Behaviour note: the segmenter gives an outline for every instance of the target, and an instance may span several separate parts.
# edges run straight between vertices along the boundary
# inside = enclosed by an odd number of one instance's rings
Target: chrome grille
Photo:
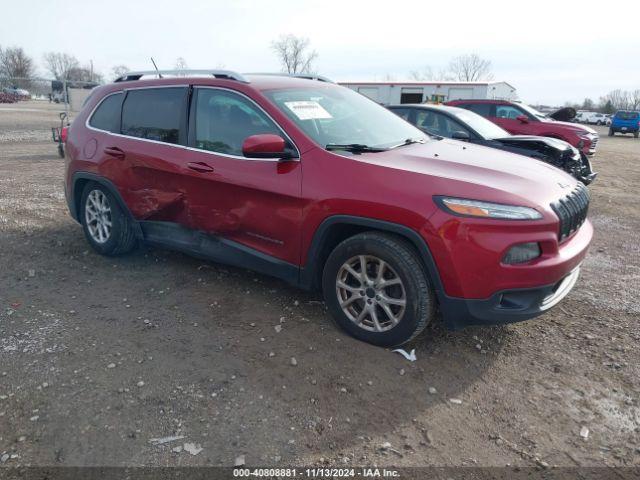
[[[561,242],[568,238],[571,234],[578,230],[587,218],[590,196],[587,188],[580,182],[571,193],[555,202],[551,204],[551,207],[558,217],[560,222],[558,237]]]

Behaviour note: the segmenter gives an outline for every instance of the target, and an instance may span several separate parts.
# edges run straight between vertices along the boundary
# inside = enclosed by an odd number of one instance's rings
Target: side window
[[[402,118],[407,121],[409,121],[410,113],[410,109],[406,108],[392,108],[391,111]]]
[[[524,115],[524,112],[517,108],[513,106],[509,105],[496,105],[496,117],[506,119],[515,119],[519,116]]]
[[[242,156],[242,144],[248,136],[260,134],[274,134],[282,136],[282,132],[257,106],[247,99],[235,93],[223,90],[202,88],[198,88],[195,105],[195,130],[194,147],[201,149],[231,155]]]
[[[435,135],[439,135],[438,130],[439,129],[438,124],[437,116],[433,111],[421,109],[416,112],[415,121],[415,125],[419,128]]]
[[[122,133],[130,136],[175,144],[181,143],[181,127],[186,114],[185,103],[187,89],[183,87],[165,88],[130,90],[127,95],[122,108]]]
[[[121,106],[124,95],[121,93],[117,93],[108,96],[101,102],[89,120],[89,125],[94,128],[114,133],[120,133]]]
[[[451,138],[454,132],[460,131],[465,132],[472,136],[471,132],[464,126],[446,115],[436,112],[426,110],[422,110],[416,113],[416,126],[430,133],[440,136]]]
[[[465,108],[475,113],[484,117],[488,117],[491,116],[491,109],[492,105],[488,103],[473,103],[465,105]]]

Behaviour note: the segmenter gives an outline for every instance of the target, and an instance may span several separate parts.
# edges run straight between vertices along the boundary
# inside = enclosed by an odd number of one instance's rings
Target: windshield
[[[478,133],[482,137],[485,139],[492,139],[508,137],[510,134],[497,125],[481,116],[473,112],[462,109],[456,109],[454,110],[450,110],[453,115],[463,123],[467,125]]]
[[[625,120],[633,120],[637,118],[638,118],[638,112],[632,111],[619,111],[615,114],[615,118]]]
[[[264,92],[276,105],[279,109],[301,128],[309,136],[323,147],[343,145],[384,149],[403,145],[408,141],[426,141],[428,137],[421,131],[388,110],[358,93],[347,88],[328,86],[321,87],[278,90]]]
[[[526,104],[522,103],[518,103],[517,105],[530,114],[541,120],[550,120],[550,118],[546,115],[538,111],[532,107]]]

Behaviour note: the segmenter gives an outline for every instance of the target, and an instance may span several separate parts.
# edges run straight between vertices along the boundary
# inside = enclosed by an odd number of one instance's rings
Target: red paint
[[[266,155],[276,156],[283,153],[285,149],[285,140],[278,135],[269,134],[250,135],[243,143],[242,148],[243,154],[247,157],[252,157]]]
[[[447,139],[407,146],[384,152],[348,156],[322,149],[263,96],[263,91],[278,88],[305,88],[311,84],[308,80],[277,77],[257,77],[248,84],[225,79],[179,78],[117,83],[102,87],[91,97],[85,110],[75,119],[67,145],[66,192],[72,192],[71,179],[77,170],[105,176],[114,183],[135,218],[175,222],[233,240],[271,256],[302,267],[307,264],[307,254],[318,226],[332,215],[353,215],[383,220],[403,225],[419,233],[426,242],[433,256],[447,295],[466,298],[486,298],[498,290],[548,285],[560,280],[583,260],[592,237],[592,227],[588,221],[569,239],[559,245],[557,238],[559,223],[549,204],[567,194],[578,182],[563,172],[540,162],[513,162],[513,154]],[[88,115],[104,94],[130,87],[189,83],[222,87],[243,93],[260,105],[282,128],[297,147],[301,158],[283,161],[230,157],[180,146],[143,141],[88,129],[84,126]],[[536,208],[544,218],[534,221],[508,221],[457,217],[440,210],[433,201],[433,195],[447,195]],[[513,244],[540,241],[543,255],[532,262],[517,266],[505,266],[499,261]],[[265,134],[245,140],[245,148],[264,151],[284,143]],[[91,160],[83,155],[83,146],[94,139],[97,143],[97,152]],[[104,151],[114,147],[125,152],[121,159]],[[325,88],[343,88],[325,83]]]
[[[503,128],[513,135],[532,135],[552,137],[564,140],[588,155],[595,153],[595,146],[591,140],[584,137],[591,133],[596,133],[591,129],[575,123],[556,121],[541,121],[523,114],[517,118],[500,118],[493,116],[486,116],[489,120]],[[446,102],[445,105],[458,106],[474,104],[509,105],[519,107],[519,103],[502,100],[457,100]]]

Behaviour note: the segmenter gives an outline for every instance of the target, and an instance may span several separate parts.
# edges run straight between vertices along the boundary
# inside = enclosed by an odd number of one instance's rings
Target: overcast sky
[[[280,67],[269,45],[280,35],[290,33],[309,38],[319,56],[316,65],[317,71],[337,81],[356,80],[381,80],[389,74],[397,80],[408,79],[410,72],[428,65],[435,71],[446,67],[451,57],[472,52],[492,61],[495,80],[506,80],[516,87],[520,98],[530,103],[560,104],[590,97],[595,100],[615,88],[640,89],[640,1],[623,2],[618,8],[611,8],[604,2],[545,0],[526,2],[488,0],[429,2],[422,0],[413,1],[285,0],[256,1],[244,0],[184,0],[180,1],[142,0],[63,0],[3,1],[0,46],[21,46],[37,61],[40,75],[47,76],[41,57],[50,50],[74,54],[83,64],[93,60],[95,68],[110,79],[113,65],[124,64],[131,69],[150,69],[149,57],[153,55],[160,68],[172,68],[177,57],[184,56],[190,68],[210,68],[222,66],[239,71],[276,71]]]

